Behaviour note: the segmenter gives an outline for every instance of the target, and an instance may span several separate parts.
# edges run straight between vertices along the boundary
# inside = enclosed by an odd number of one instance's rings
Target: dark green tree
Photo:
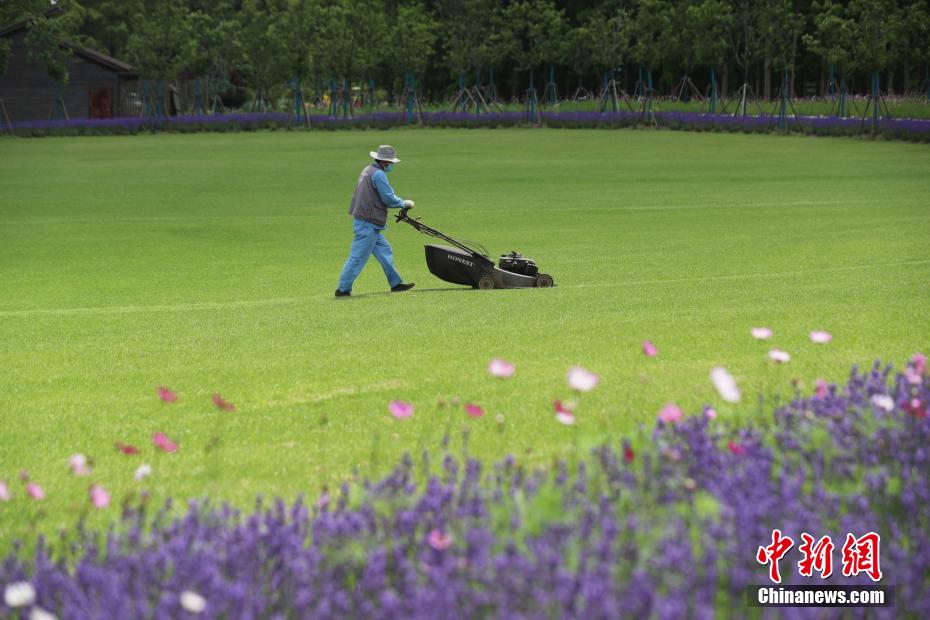
[[[718,92],[726,98],[728,83],[728,75],[726,57],[728,46],[727,37],[733,18],[731,3],[726,0],[702,0],[687,7],[687,17],[685,31],[686,39],[691,42],[690,50],[684,51],[692,55],[695,65],[709,69],[711,81],[710,98],[710,113],[716,112]],[[717,70],[721,71],[720,88],[717,87]]]
[[[846,99],[849,72],[853,62],[853,51],[856,28],[852,20],[848,17],[844,6],[831,0],[823,0],[814,4],[813,31],[802,35],[803,42],[808,49],[823,61],[829,73],[829,80],[826,94],[836,96],[838,105],[834,107],[841,117],[846,115]],[[839,76],[838,83],[835,76]]]
[[[514,59],[517,69],[522,72],[529,72],[529,87],[527,91],[527,103],[530,120],[536,121],[536,106],[537,100],[534,82],[534,71],[542,65],[552,62],[558,57],[559,50],[557,44],[561,38],[564,27],[563,12],[557,9],[551,0],[516,0],[505,9],[506,28],[503,35],[509,43],[509,56]]]

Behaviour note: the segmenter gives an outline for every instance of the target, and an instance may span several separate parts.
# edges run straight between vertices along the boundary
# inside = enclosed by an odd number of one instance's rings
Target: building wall
[[[43,64],[29,57],[29,50],[25,43],[26,31],[20,31],[10,36],[13,46],[6,74],[0,77],[0,96],[12,122],[27,120],[47,120],[53,117],[56,89]],[[119,116],[120,82],[118,74],[112,70],[75,55],[71,58],[69,84],[62,94],[69,118],[88,118],[90,114],[90,100],[92,90],[108,89],[112,91],[112,116]]]

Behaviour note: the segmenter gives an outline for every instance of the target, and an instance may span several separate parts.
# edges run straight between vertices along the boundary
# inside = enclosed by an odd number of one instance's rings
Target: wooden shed
[[[100,52],[81,47],[68,42],[61,43],[72,51],[69,67],[69,79],[67,87],[61,93],[67,118],[110,118],[130,114],[127,94],[136,90],[138,73],[132,66]],[[0,79],[0,97],[11,122],[29,120],[47,120],[55,116],[58,91],[44,64],[30,57],[30,51],[25,41],[30,22],[28,19],[0,28],[0,37],[13,43],[6,73]]]

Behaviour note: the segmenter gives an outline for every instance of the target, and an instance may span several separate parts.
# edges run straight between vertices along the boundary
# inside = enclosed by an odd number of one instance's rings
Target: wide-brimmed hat
[[[397,163],[401,161],[401,160],[397,158],[395,148],[389,145],[382,145],[378,147],[377,152],[370,152],[370,156],[376,160]]]

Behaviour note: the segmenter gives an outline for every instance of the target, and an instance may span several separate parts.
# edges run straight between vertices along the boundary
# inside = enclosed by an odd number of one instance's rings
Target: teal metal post
[[[295,126],[299,126],[301,123],[302,115],[304,111],[304,105],[301,87],[301,83],[299,77],[295,77],[292,82],[294,86],[294,97],[295,117],[294,122]]]
[[[481,109],[481,100],[478,95],[480,95],[480,70],[476,69],[475,91],[476,95],[475,100],[475,111],[476,115],[480,115]]]
[[[880,114],[879,115],[880,97],[879,89],[880,85],[879,71],[874,71],[872,78],[872,92],[873,108],[872,113],[873,133],[878,130]]]
[[[463,95],[465,88],[465,77],[463,74],[459,74],[458,79],[459,89],[459,93]],[[461,96],[459,103],[461,107],[461,111],[464,113],[468,111],[467,97]]]
[[[847,89],[846,84],[846,76],[844,72],[841,77],[840,86],[840,97],[839,110],[841,118],[846,116],[846,94]]]
[[[203,113],[202,104],[201,81],[198,77],[195,82],[194,112],[194,115],[199,115]]]
[[[349,80],[346,78],[344,79],[343,96],[343,113],[346,118],[348,118],[350,113],[351,99],[351,88]]]
[[[160,78],[157,83],[156,117],[159,128],[161,127],[162,118],[164,113],[163,107],[164,93],[164,81]]]
[[[650,66],[647,70],[647,86],[648,90],[647,99],[647,110],[651,118],[652,112],[653,86],[652,68]]]
[[[406,107],[406,119],[408,123],[413,123],[415,103],[415,92],[416,84],[414,75],[408,72],[405,76],[405,89],[407,94]]]
[[[329,115],[333,117],[337,116],[338,110],[336,100],[336,84],[334,79],[331,79],[330,84],[330,98]]]
[[[837,94],[836,89],[836,85],[834,65],[830,64],[828,69],[829,73],[828,83],[827,88],[827,93],[831,98],[831,100],[834,100]]]
[[[54,111],[53,115],[55,120],[59,120],[64,119],[64,111],[62,103],[61,84],[56,80],[55,87],[55,98]]]
[[[548,93],[547,101],[547,105],[555,105],[556,103],[555,93],[554,89]],[[549,75],[548,84],[555,84],[554,68],[551,64],[549,67]],[[546,91],[548,92],[548,87]]]
[[[534,123],[537,122],[537,102],[538,104],[533,77],[533,71],[531,68],[530,83],[527,92],[527,116],[529,121]]]
[[[783,130],[786,129],[786,119],[787,97],[788,86],[787,81],[787,71],[784,71],[783,76],[783,80],[780,95],[779,124],[779,128]]]
[[[149,99],[149,84],[148,80],[143,80],[143,116],[148,118],[151,114],[151,111]]]
[[[717,90],[717,85],[715,73],[714,69],[710,69],[711,87],[710,113],[716,113],[717,99],[718,95]]]

